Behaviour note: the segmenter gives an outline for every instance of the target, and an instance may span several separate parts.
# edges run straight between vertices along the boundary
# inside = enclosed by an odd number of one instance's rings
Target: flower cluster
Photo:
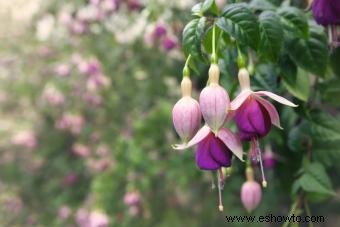
[[[282,97],[267,91],[261,91],[255,92],[251,90],[249,74],[245,68],[240,69],[238,75],[241,91],[239,95],[230,103],[228,92],[219,84],[220,71],[218,64],[210,64],[208,84],[200,93],[199,102],[191,97],[191,82],[188,76],[184,76],[181,84],[182,92],[182,97],[175,105],[172,112],[174,126],[183,143],[174,145],[174,149],[181,150],[197,145],[196,154],[196,163],[199,168],[203,170],[217,171],[218,175],[219,203],[219,209],[223,211],[221,192],[223,185],[224,178],[222,168],[231,166],[233,155],[243,162],[243,153],[242,142],[250,142],[251,149],[248,155],[248,160],[255,164],[260,163],[262,175],[262,186],[266,187],[267,183],[264,175],[261,152],[258,140],[268,134],[273,124],[281,129],[279,115],[274,106],[262,97],[266,96],[282,104],[295,107],[296,105]],[[248,163],[247,177],[247,181],[242,188],[241,193],[242,202],[248,210],[254,209],[259,203],[261,196],[261,189],[258,183],[254,181],[253,172]],[[233,118],[238,129],[237,135],[223,126]],[[201,124],[201,114],[205,122],[204,126],[198,130]]]

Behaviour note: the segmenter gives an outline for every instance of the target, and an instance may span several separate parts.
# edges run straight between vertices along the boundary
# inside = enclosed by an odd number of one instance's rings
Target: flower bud
[[[227,91],[222,87],[218,84],[220,71],[217,64],[212,64],[209,70],[209,85],[202,90],[199,100],[202,113],[204,119],[210,128],[215,132],[224,124],[227,114],[227,110],[229,109],[230,101]]]
[[[191,93],[192,87],[190,79],[188,77],[184,77],[181,83],[182,97],[174,106],[172,112],[173,123],[176,131],[180,138],[186,142],[191,139],[198,130],[200,126],[201,120],[201,114],[199,105],[197,101],[191,97]]]
[[[261,186],[255,181],[254,180],[254,172],[252,168],[247,166],[246,171],[246,175],[247,181],[242,185],[241,192],[241,200],[244,206],[247,210],[249,212],[256,208],[261,200],[262,195]]]
[[[242,186],[241,191],[241,200],[244,206],[247,210],[249,212],[250,212],[256,208],[259,204],[261,200],[262,194],[261,188],[260,184],[255,181],[251,181],[247,180]]]
[[[238,73],[238,77],[241,89],[243,90],[250,89],[250,82],[249,73],[246,68],[241,68]]]

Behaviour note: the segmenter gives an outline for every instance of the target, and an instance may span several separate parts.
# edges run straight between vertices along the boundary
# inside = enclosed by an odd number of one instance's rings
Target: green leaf
[[[227,33],[236,40],[241,43],[249,46],[255,49],[257,48],[259,39],[259,32],[257,20],[255,16],[247,6],[246,4],[239,3],[241,4],[232,4],[227,6],[224,10],[221,17],[217,20],[216,25],[225,32]]]
[[[204,2],[200,3],[197,4],[193,6],[191,10],[193,15],[195,16],[202,17],[202,16],[215,15],[217,16],[219,14],[219,10],[214,0],[205,0]]]
[[[335,194],[329,177],[324,168],[320,163],[315,162],[307,165],[304,170],[302,174],[294,183],[292,187],[292,193],[295,194],[297,193],[299,189],[303,190],[303,191],[307,192],[307,196],[311,199],[312,198],[317,199],[318,201],[326,199],[330,196],[334,196]]]
[[[203,46],[205,51],[210,54],[212,53],[212,33],[213,27],[211,26],[206,32],[203,41]],[[216,33],[216,37],[217,39],[221,38],[220,36],[222,31],[221,31],[217,26],[215,31]],[[216,49],[219,50],[219,46],[221,45],[221,40],[218,40],[216,43]]]
[[[313,112],[310,114],[309,125],[309,130],[308,134],[312,139],[312,143],[313,153],[317,159],[328,165],[332,164],[337,164],[340,160],[340,118],[333,117],[328,114],[320,112]]]
[[[295,38],[297,36],[303,38],[307,38],[308,36],[308,24],[307,19],[303,11],[295,7],[283,7],[278,10],[278,13],[281,17],[281,21],[284,26],[284,27],[288,34],[293,35]]]
[[[310,93],[310,86],[309,84],[310,82],[308,73],[307,73],[299,68],[296,74],[294,75],[288,75],[284,73],[282,74],[283,76],[283,84],[292,95],[301,100],[306,102],[308,100]]]
[[[275,10],[277,7],[273,4],[270,2],[266,0],[253,0],[249,3],[249,7],[254,10],[258,10],[262,11],[269,10]]]
[[[310,27],[310,36],[306,39],[299,38],[295,38],[289,41],[288,45],[288,49],[290,56],[298,66],[318,76],[324,76],[326,69],[328,61],[328,54],[327,40],[326,36],[319,26],[313,24]]]
[[[340,66],[339,62],[340,56],[340,47],[339,47],[335,49],[334,49],[332,53],[331,52],[330,60],[330,64],[332,68],[335,75],[340,78]]]
[[[328,104],[338,107],[340,107],[340,98],[339,100],[340,94],[340,85],[339,87],[340,82],[340,78],[334,78],[332,79],[327,81],[322,84],[320,84],[320,92],[322,101]]]
[[[201,45],[201,40],[202,40],[205,28],[206,17],[201,17],[203,18],[198,18],[194,19],[188,23],[185,27],[183,31],[183,41],[182,39],[183,50],[186,56],[190,54],[195,57],[200,57],[202,56]]]
[[[281,23],[280,24],[280,19],[274,12],[270,11],[263,11],[259,16],[259,20],[260,42],[259,47],[260,55],[261,57],[272,61],[276,61],[278,58],[281,49],[283,44],[283,31]]]

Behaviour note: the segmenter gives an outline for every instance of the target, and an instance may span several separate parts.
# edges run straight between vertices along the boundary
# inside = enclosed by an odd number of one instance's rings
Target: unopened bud
[[[249,73],[246,68],[241,68],[238,73],[238,77],[241,89],[244,90],[250,89],[250,82]]]

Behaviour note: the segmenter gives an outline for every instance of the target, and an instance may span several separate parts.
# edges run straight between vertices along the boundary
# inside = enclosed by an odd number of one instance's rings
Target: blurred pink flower
[[[55,127],[58,129],[65,130],[70,132],[73,134],[80,134],[84,125],[85,121],[83,117],[79,115],[77,115],[66,113],[57,121]]]
[[[66,174],[63,179],[63,184],[66,186],[70,186],[74,184],[78,179],[78,174],[71,172],[67,174]]]
[[[90,212],[87,210],[83,208],[80,208],[77,212],[75,217],[77,226],[80,227],[105,227],[109,226],[109,217],[105,214],[101,212],[97,211],[94,211]]]
[[[125,196],[124,194],[124,199],[123,199],[125,204],[129,206],[131,206],[139,204],[141,202],[141,198],[139,192],[133,191],[129,191],[131,192],[126,192]]]
[[[78,143],[77,143],[72,146],[72,152],[76,155],[80,157],[87,157],[89,156],[91,152],[90,148],[82,144]]]
[[[98,74],[101,70],[101,66],[98,60],[94,58],[92,58],[88,60],[82,60],[78,62],[78,69],[80,73],[89,75],[93,75]]]
[[[111,13],[119,8],[119,0],[102,0],[100,4],[100,8],[106,13]]]
[[[35,148],[38,144],[38,142],[35,134],[32,130],[28,130],[26,131],[22,131],[13,136],[11,141],[12,141],[13,144],[24,147],[25,148],[31,149]]]
[[[102,97],[99,95],[95,93],[91,93],[93,92],[89,93],[85,93],[83,96],[83,99],[88,105],[98,107],[96,106],[100,106],[102,103]]]
[[[89,223],[90,223],[89,227],[105,227],[109,226],[109,218],[106,214],[96,211],[92,211],[90,214],[89,219]]]
[[[63,94],[57,89],[54,87],[52,87],[50,86],[46,88],[43,93],[43,99],[47,101],[47,103],[53,106],[59,106],[65,103],[65,98]]]
[[[18,215],[21,213],[23,206],[22,200],[19,197],[13,196],[10,197],[5,199],[7,200],[4,201],[4,207],[8,212],[9,213],[13,214]]]
[[[66,77],[70,75],[71,69],[69,65],[67,64],[62,63],[62,64],[57,65],[57,67],[55,69],[56,74],[61,77]]]
[[[101,88],[109,86],[110,82],[110,80],[107,76],[100,74],[97,74],[90,76],[87,81],[87,89],[90,91],[96,91]]]
[[[58,211],[58,218],[60,218],[62,220],[68,219],[70,216],[72,212],[70,207],[65,205],[61,207],[60,207]]]
[[[169,51],[177,47],[178,46],[178,42],[177,38],[173,37],[168,36],[170,37],[165,37],[162,42],[162,44],[163,48],[167,51]]]
[[[154,38],[162,38],[165,34],[166,36],[167,30],[167,28],[165,24],[161,22],[158,22],[155,26],[155,27],[153,32]]]
[[[87,25],[84,21],[78,20],[73,20],[71,26],[71,32],[75,33],[73,34],[79,35],[84,34],[87,30],[88,29]]]
[[[139,215],[141,211],[140,207],[138,206],[132,206],[130,207],[129,207],[128,211],[130,215],[134,217]]]

